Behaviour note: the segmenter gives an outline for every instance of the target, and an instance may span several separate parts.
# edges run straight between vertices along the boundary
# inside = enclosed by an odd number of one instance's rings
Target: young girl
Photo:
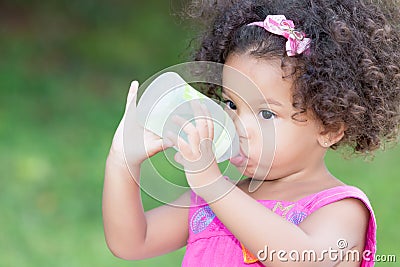
[[[133,148],[123,147],[122,137],[124,117],[115,134],[106,165],[103,201],[104,225],[107,244],[116,256],[126,259],[142,259],[167,253],[187,245],[182,266],[372,266],[376,247],[374,214],[367,198],[361,190],[344,184],[330,173],[324,163],[325,152],[330,148],[349,146],[358,154],[367,154],[396,139],[399,127],[400,92],[399,47],[398,15],[392,2],[361,0],[246,1],[216,3],[212,6],[195,8],[212,20],[194,60],[218,62],[241,72],[257,85],[264,99],[254,99],[247,95],[246,87],[234,90],[235,77],[223,75],[222,98],[237,127],[241,150],[240,155],[230,160],[247,178],[235,185],[222,175],[214,158],[209,140],[213,138],[212,122],[204,118],[188,124],[180,118],[175,118],[189,137],[187,142],[181,139],[165,140],[141,128],[135,120],[129,122],[130,138],[145,140]],[[144,213],[139,190],[140,165],[145,159],[173,145],[180,148],[174,159],[184,166],[187,180],[192,190],[181,197],[178,203],[190,202],[190,209],[167,204]],[[275,135],[275,152],[271,165],[268,152],[262,136],[270,136],[273,130]],[[128,97],[127,106],[134,115],[138,83],[133,81]],[[260,182],[259,188],[254,191],[248,189],[251,180]],[[200,170],[198,162],[212,162]],[[216,95],[217,88],[210,86],[209,93]],[[202,114],[207,116],[207,110],[199,106]],[[125,163],[125,158],[135,159]]]

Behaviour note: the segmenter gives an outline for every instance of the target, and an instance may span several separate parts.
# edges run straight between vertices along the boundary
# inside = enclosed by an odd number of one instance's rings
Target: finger
[[[193,154],[192,153],[192,151],[190,145],[182,138],[174,133],[170,131],[169,130],[166,134],[166,138],[180,151],[184,154],[187,155]]]
[[[200,149],[203,156],[207,158],[213,158],[215,157],[213,149],[213,144],[212,140],[207,138],[208,139],[203,139],[200,144]]]
[[[196,128],[198,129],[198,134],[199,132],[200,139],[207,138],[208,138],[208,126],[207,121],[206,114],[204,114],[203,110],[199,101],[200,100],[194,100],[190,102],[192,109],[193,110],[196,124]]]
[[[173,142],[167,138],[163,138],[162,140],[164,149],[169,148],[174,146]]]
[[[162,139],[157,135],[145,129],[144,132],[144,146],[147,157],[151,157],[160,152],[172,146],[173,145],[171,141],[164,139]]]
[[[144,134],[145,146],[148,153],[149,154],[155,154],[168,148],[173,146],[174,145],[169,139],[165,138],[163,139],[157,135],[150,131],[146,129],[143,129]]]
[[[208,135],[208,139],[209,137],[212,141],[214,138],[214,126],[211,114],[210,113],[205,104],[201,104],[201,108],[207,119],[206,121],[207,123]]]
[[[180,126],[183,131],[187,134],[188,140],[193,152],[198,152],[199,150],[199,146],[200,138],[199,133],[197,129],[194,125],[183,118],[177,115],[176,115],[171,119],[179,126]]]
[[[154,140],[149,144],[145,144],[145,148],[147,156],[147,157],[151,157],[160,152],[166,149],[166,147],[164,147],[164,144],[162,139],[157,139],[159,140]]]
[[[135,108],[136,107],[136,103],[138,87],[139,85],[138,81],[133,81],[130,86],[127,98],[127,101],[125,110],[127,111],[131,104],[132,103],[134,103]]]

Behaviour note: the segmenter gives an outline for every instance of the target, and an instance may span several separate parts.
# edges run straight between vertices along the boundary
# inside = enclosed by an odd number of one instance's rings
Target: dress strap
[[[348,198],[354,198],[360,200],[368,209],[370,213],[370,217],[369,221],[367,234],[366,239],[366,243],[364,251],[368,251],[369,252],[364,254],[364,259],[361,266],[363,267],[372,266],[374,265],[374,258],[376,251],[376,223],[375,219],[374,212],[368,198],[363,191],[358,188],[353,186],[346,186],[339,186],[328,189],[320,192],[314,195],[305,205],[311,213],[328,204]]]

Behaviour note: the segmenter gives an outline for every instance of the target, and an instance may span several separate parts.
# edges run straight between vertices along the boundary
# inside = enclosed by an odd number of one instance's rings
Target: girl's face
[[[222,96],[225,103],[225,110],[231,115],[237,129],[240,141],[241,155],[232,159],[231,162],[246,176],[259,180],[273,180],[286,177],[296,177],[296,174],[306,174],[321,163],[326,149],[322,147],[318,141],[320,136],[321,128],[315,120],[305,115],[299,115],[295,121],[291,116],[299,111],[293,108],[292,101],[292,80],[288,78],[282,78],[284,74],[280,66],[280,60],[264,60],[255,58],[249,55],[230,54],[226,61],[223,76],[223,83],[224,87]],[[237,71],[247,76],[248,80],[244,79]]]

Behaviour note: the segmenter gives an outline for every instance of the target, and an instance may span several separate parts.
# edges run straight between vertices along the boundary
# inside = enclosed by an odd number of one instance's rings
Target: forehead
[[[288,78],[283,78],[284,74],[280,65],[280,60],[268,60],[258,59],[249,55],[243,55],[233,54],[228,56],[223,71],[223,80],[224,92],[230,95],[235,95],[245,100],[250,103],[269,102],[267,99],[274,99],[280,102],[291,103],[292,93],[292,80]]]

